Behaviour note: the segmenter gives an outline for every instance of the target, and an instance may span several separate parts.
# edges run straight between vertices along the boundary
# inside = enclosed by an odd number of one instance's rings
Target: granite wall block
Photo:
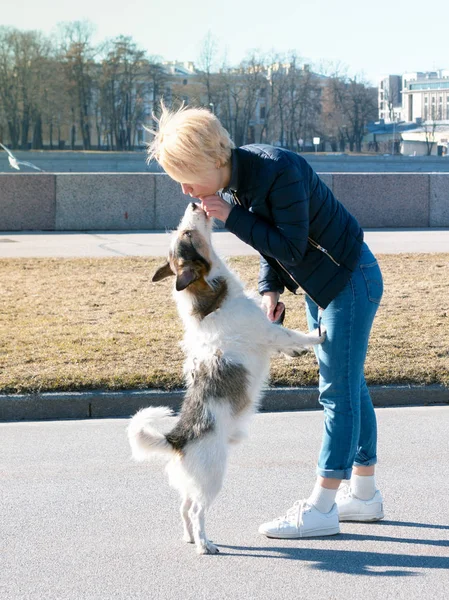
[[[156,229],[155,222],[155,183],[153,174],[141,173],[126,174],[122,173],[79,173],[75,174],[56,174],[56,230],[149,230]]]
[[[412,173],[368,173],[358,174],[334,173],[333,178],[333,193],[349,210],[359,221],[362,226],[367,228],[424,227],[429,227],[429,175]]]
[[[7,231],[40,230],[54,230],[55,226],[55,176],[51,174],[39,173],[7,173],[0,175],[0,230]]]
[[[449,173],[445,173],[443,174],[432,174],[430,177],[430,227],[449,227]]]

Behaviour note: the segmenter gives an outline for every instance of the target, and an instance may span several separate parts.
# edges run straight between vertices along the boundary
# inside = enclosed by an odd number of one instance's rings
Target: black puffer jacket
[[[363,241],[363,232],[357,221],[334,196],[330,190],[320,179],[304,158],[292,152],[272,146],[253,144],[232,150],[232,172],[229,186],[221,192],[222,197],[234,205],[225,224],[226,228],[261,253],[261,266],[259,280],[259,292],[274,291],[284,292],[284,287],[295,293],[299,286],[321,307],[325,308],[342,290],[358,262]]]

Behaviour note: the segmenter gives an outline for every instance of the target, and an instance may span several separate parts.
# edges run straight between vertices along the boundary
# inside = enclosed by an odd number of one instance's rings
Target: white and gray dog
[[[207,539],[205,532],[205,512],[221,489],[226,467],[229,444],[238,442],[245,436],[249,420],[257,408],[261,395],[261,389],[268,376],[271,355],[281,352],[289,356],[297,356],[308,346],[321,343],[325,337],[315,332],[306,334],[288,329],[270,322],[257,301],[246,294],[242,284],[215,252],[211,244],[212,221],[196,203],[190,203],[178,228],[173,237],[168,262],[158,269],[152,280],[159,281],[170,276],[176,276],[174,296],[185,330],[183,345],[186,356],[184,367],[187,390],[178,422],[167,435],[160,432],[163,420],[173,413],[166,407],[144,408],[129,421],[128,434],[134,459],[145,460],[155,453],[165,453],[169,461],[167,468],[170,483],[182,496],[181,513],[184,529],[184,541],[196,544],[198,554],[215,554],[219,549]]]

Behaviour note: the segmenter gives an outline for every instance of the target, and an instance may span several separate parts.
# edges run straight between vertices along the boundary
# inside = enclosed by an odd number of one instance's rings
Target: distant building
[[[401,76],[389,75],[379,79],[378,92],[379,122],[370,124],[365,139],[369,147],[377,151],[410,155],[446,155],[449,151],[449,70],[406,73]]]
[[[401,110],[402,112],[402,79],[400,75],[390,75],[380,78],[378,86],[378,98],[379,120],[388,123],[402,120]]]
[[[402,116],[403,120],[410,122],[420,119],[424,121],[440,121],[449,120],[449,69],[430,72],[419,72],[402,74]]]
[[[188,103],[190,99],[190,95],[188,91],[188,87],[192,80],[197,80],[197,72],[193,62],[189,61],[184,62],[172,61],[166,61],[161,63],[166,75],[166,84],[164,94],[164,99],[167,104],[171,104],[174,93],[178,98],[178,99]]]
[[[404,131],[401,136],[402,140],[401,145],[401,153],[405,155],[427,155],[444,156],[448,155],[449,149],[449,120],[427,121],[411,130]]]
[[[383,120],[368,124],[366,128],[366,134],[363,140],[365,148],[369,151],[382,153],[386,153],[395,155],[401,153],[401,142],[403,138],[404,132],[416,129],[416,124],[412,123],[398,122],[394,121],[387,123]]]

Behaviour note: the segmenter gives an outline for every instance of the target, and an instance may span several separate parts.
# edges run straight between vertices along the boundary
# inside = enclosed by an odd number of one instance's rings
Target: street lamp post
[[[392,149],[392,154],[394,157],[395,153],[395,117],[393,113],[393,132]]]

